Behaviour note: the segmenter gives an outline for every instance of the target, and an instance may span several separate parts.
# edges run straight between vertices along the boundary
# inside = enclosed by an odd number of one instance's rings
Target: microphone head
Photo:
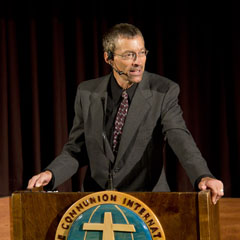
[[[114,70],[120,75],[124,75],[128,76],[128,74],[122,71],[121,71],[114,67],[112,63],[110,61],[109,63],[113,70]]]

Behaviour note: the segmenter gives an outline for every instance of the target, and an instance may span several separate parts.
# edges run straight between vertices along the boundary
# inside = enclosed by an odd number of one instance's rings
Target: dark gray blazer
[[[162,146],[163,136],[166,138],[168,143],[178,158],[189,177],[192,184],[202,175],[211,175],[207,165],[188,130],[182,117],[182,111],[178,103],[179,86],[172,81],[156,74],[150,73],[145,71],[142,79],[137,88],[131,103],[123,131],[119,148],[118,154],[115,161],[109,147],[109,143],[104,134],[104,122],[107,98],[107,87],[110,79],[110,75],[95,79],[86,81],[79,84],[75,101],[75,116],[72,129],[69,136],[69,140],[65,145],[62,152],[47,168],[53,172],[55,179],[54,184],[54,188],[68,179],[75,173],[79,167],[87,164],[89,167],[86,175],[84,187],[86,191],[99,191],[107,188],[110,161],[115,162],[113,169],[112,167],[113,179],[113,186],[120,191],[169,191],[164,171],[162,157]]]

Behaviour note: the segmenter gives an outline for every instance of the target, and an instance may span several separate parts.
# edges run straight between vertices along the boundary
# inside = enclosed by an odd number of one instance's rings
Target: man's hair
[[[118,40],[120,38],[126,38],[131,39],[137,36],[141,36],[143,39],[143,36],[140,30],[135,26],[131,24],[125,23],[119,23],[121,24],[117,24],[110,29],[103,37],[103,42],[102,40],[103,46],[104,53],[105,52],[109,52],[114,53],[116,46],[116,40]]]

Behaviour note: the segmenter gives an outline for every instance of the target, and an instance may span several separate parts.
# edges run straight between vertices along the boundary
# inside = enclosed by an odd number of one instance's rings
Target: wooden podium
[[[220,239],[219,232],[219,210],[218,205],[212,205],[209,190],[197,193],[182,193],[176,192],[168,193],[146,192],[135,192],[127,193],[143,202],[152,210],[159,220],[163,228],[165,234],[166,240],[211,240],[215,240]],[[57,227],[62,217],[69,207],[77,201],[91,193],[75,192],[70,193],[64,192],[40,192],[20,191],[12,194],[11,207],[11,215],[13,231],[13,240],[54,240]]]

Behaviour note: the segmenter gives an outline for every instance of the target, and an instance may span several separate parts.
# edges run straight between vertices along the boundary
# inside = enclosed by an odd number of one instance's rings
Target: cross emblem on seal
[[[103,233],[103,235],[102,240],[115,240],[114,233],[114,231],[125,232],[136,232],[134,225],[130,224],[114,224],[112,220],[112,213],[110,212],[105,212],[104,215],[104,223],[84,223],[83,226],[83,230],[98,231],[102,231]]]

